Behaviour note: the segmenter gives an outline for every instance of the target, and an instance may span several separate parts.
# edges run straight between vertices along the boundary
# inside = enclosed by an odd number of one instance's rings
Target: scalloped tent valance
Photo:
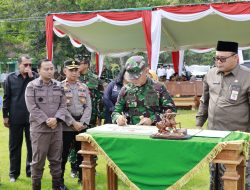
[[[239,43],[241,47],[250,46],[250,40],[249,36],[250,32],[250,2],[234,2],[232,3],[218,3],[195,5],[165,6],[136,9],[116,10],[89,12],[67,13],[51,13],[46,16],[46,41],[48,58],[52,60],[53,54],[53,32],[60,37],[68,36],[75,47],[79,47],[83,44],[87,47],[89,51],[97,52],[101,57],[112,53],[117,53],[139,51],[147,51],[149,62],[151,69],[156,70],[160,51],[164,50],[176,52],[180,50],[206,48],[214,48],[218,40],[224,40],[235,41]]]

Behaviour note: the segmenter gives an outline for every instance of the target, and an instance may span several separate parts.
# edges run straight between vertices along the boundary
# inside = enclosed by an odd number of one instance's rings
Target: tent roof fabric
[[[241,47],[250,46],[250,26],[249,22],[250,18],[250,2],[233,2],[231,3],[218,3],[189,5],[167,6],[148,7],[136,9],[107,10],[103,11],[64,13],[49,13],[46,18],[46,39],[48,58],[52,60],[53,44],[53,32],[60,37],[68,36],[74,46],[79,47],[83,44],[91,51],[106,55],[112,53],[143,51],[147,50],[149,58],[149,62],[153,64],[152,70],[155,70],[158,62],[159,54],[160,50],[175,51],[188,49],[207,48],[214,48],[218,40],[231,41],[237,41]]]
[[[161,50],[173,50],[195,48],[204,48],[213,47],[218,39],[237,41],[242,46],[250,45],[249,44],[245,37],[249,34],[249,19],[242,21],[231,20],[213,12],[206,16],[197,20],[186,22],[172,20],[166,17],[162,18],[161,41]],[[115,53],[123,51],[134,51],[135,49],[146,50],[143,34],[143,27],[139,22],[133,26],[120,27],[99,20],[87,26],[66,26],[66,25],[55,20],[55,28],[61,30],[69,36],[73,37],[78,41],[91,47],[97,51],[105,53]],[[161,10],[168,12],[185,16],[195,13],[205,11],[212,7],[225,14],[238,15],[245,15],[250,18],[250,2],[243,2],[237,3],[233,3],[197,4],[193,5],[163,6],[153,7],[136,8],[126,9],[117,9],[94,11],[87,11],[63,13],[50,13],[47,15],[52,15],[67,20],[74,20],[72,15],[86,15],[108,13],[116,15],[122,12],[128,13],[146,10],[153,10],[151,11]],[[78,22],[82,19],[77,16]]]

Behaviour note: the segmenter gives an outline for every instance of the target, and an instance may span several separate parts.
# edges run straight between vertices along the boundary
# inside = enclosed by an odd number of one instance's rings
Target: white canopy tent
[[[178,64],[181,60],[179,50],[206,48],[214,48],[218,40],[237,41],[241,47],[250,46],[250,2],[235,2],[233,3],[224,3],[193,5],[169,6],[154,7],[137,9],[115,10],[91,12],[65,13],[52,13],[47,15],[46,20],[46,41],[48,58],[52,60],[53,50],[53,30],[58,37],[68,36],[74,46],[78,47],[84,44],[90,51],[99,53],[99,58],[112,53],[116,53],[140,51],[147,51],[151,69],[156,70],[160,51],[173,51],[173,58],[175,70],[178,70]]]

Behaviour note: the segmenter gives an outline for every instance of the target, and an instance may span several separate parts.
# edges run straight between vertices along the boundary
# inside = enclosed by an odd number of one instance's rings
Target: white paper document
[[[136,125],[132,125],[120,126],[113,124],[107,124],[105,125],[104,125],[92,128],[87,130],[87,133],[99,133],[116,134],[120,134],[137,135],[144,135],[148,136],[158,132],[158,130],[156,126],[152,126]]]
[[[158,130],[156,126],[132,125],[120,126],[119,126],[115,124],[108,124],[104,125],[92,128],[87,130],[87,133],[91,134],[96,133],[113,134],[117,134],[136,135],[142,135],[149,136],[158,132]],[[193,129],[187,129],[187,134],[191,136],[202,137],[203,137],[224,138],[232,132],[230,131],[221,131],[213,130]]]
[[[187,134],[191,136],[194,136],[198,133],[202,131],[202,129],[187,129]]]
[[[188,129],[188,135],[200,137],[205,137],[220,138],[224,138],[230,134],[232,132],[230,131],[226,131],[210,130],[194,129]]]

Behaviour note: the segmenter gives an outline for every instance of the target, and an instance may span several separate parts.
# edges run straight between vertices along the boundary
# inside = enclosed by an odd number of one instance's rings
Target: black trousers
[[[73,145],[76,151],[80,150],[81,148],[81,142],[75,140],[75,136],[82,132],[84,132],[87,130],[84,130],[80,132],[72,131],[63,131],[63,144],[62,161],[62,166],[61,164],[62,172],[62,180],[64,183],[64,176],[65,168],[68,158],[71,146]],[[82,178],[82,168],[79,167],[79,166],[82,162],[83,158],[82,155],[78,154],[77,155],[77,161],[76,163],[78,167],[79,176],[78,176],[80,181]]]
[[[18,178],[20,174],[21,166],[21,154],[23,139],[23,133],[25,133],[26,146],[27,150],[26,163],[26,175],[29,176],[31,175],[30,164],[32,160],[32,152],[30,136],[30,126],[29,124],[25,124],[23,125],[10,125],[9,132],[9,153],[10,165],[10,169],[9,176],[11,177]]]

